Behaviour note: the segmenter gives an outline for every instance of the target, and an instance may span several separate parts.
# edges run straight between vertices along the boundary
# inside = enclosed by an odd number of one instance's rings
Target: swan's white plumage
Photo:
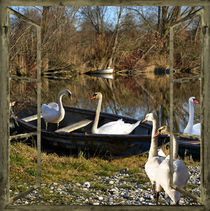
[[[96,134],[128,134],[132,132],[140,123],[140,121],[139,121],[134,124],[126,123],[121,119],[118,119],[120,120],[110,122],[105,124],[98,128]]]
[[[157,173],[158,177],[156,181],[157,185],[156,183],[157,187],[159,185],[163,188],[166,193],[170,198],[172,200],[173,204],[177,204],[179,202],[180,198],[180,192],[170,187],[170,160],[168,156],[167,158],[163,160],[159,167],[159,171]],[[184,188],[189,178],[189,175],[188,170],[186,166],[182,160],[174,159],[173,162],[173,171],[174,169],[173,178],[173,183],[178,186],[182,188]]]
[[[198,103],[198,101],[194,98],[196,97],[190,97],[189,100],[189,118],[188,123],[183,133],[188,134],[196,135],[200,136],[200,123],[198,123],[194,125],[193,126],[194,118],[194,103]]]
[[[161,163],[162,163],[165,158],[165,157],[160,156],[156,156],[154,157],[153,157],[149,159],[148,160],[145,165],[145,171],[151,182],[153,185],[157,180],[157,172]]]
[[[152,185],[153,193],[154,197],[156,197],[156,203],[158,203],[158,197],[155,192],[155,185],[157,182],[158,176],[157,172],[159,171],[159,167],[165,158],[166,157],[158,156],[158,154],[157,143],[155,139],[155,134],[157,125],[156,124],[156,120],[153,114],[154,113],[148,113],[143,121],[143,122],[150,121],[152,121],[153,125],[153,127],[151,137],[151,143],[149,151],[149,156],[147,161],[145,165],[145,171]],[[160,187],[158,187],[159,188],[158,190],[162,188]],[[157,190],[157,186],[156,185],[156,188]]]
[[[109,122],[105,124],[98,128],[99,117],[101,108],[102,100],[102,95],[100,92],[96,92],[91,99],[98,99],[98,103],[97,107],[96,112],[94,123],[92,129],[92,133],[95,134],[129,134],[140,124],[140,120],[135,123],[134,124],[126,123],[121,119],[115,121]]]
[[[166,157],[166,155],[163,151],[162,149],[158,149],[158,156],[165,157]]]
[[[65,115],[65,111],[62,104],[62,97],[63,95],[67,95],[70,99],[71,97],[71,92],[68,90],[66,89],[59,92],[57,98],[58,103],[52,102],[48,104],[42,104],[41,108],[41,112],[42,116],[46,123],[46,130],[47,128],[47,124],[50,123],[55,123],[59,124],[60,121],[62,121]]]
[[[156,189],[160,187],[162,187],[167,195],[169,196],[173,203],[173,204],[177,204],[179,202],[180,198],[180,192],[170,187],[170,156],[168,155],[161,163],[157,172]],[[177,142],[175,137],[173,136],[174,151],[173,152],[173,183],[178,186],[182,188],[184,188],[189,178],[188,168],[182,160],[177,159],[178,153],[177,155],[178,147]],[[163,135],[168,134],[168,131],[166,126],[162,126],[158,131],[159,131],[159,135]],[[160,129],[163,128],[165,129]]]
[[[65,110],[62,108],[61,108],[62,110],[63,111],[59,112],[59,107],[57,103],[50,103],[48,104],[42,104],[41,109],[42,115],[45,120],[46,121],[51,123],[55,123],[59,122],[64,118],[65,114]]]

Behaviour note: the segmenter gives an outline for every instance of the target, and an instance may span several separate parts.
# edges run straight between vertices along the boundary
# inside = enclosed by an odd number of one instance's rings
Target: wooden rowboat
[[[45,124],[43,118],[41,122],[42,128],[41,132],[42,138],[42,143],[45,145],[56,146],[60,146],[65,148],[71,152],[79,153],[81,150],[85,154],[92,154],[99,155],[104,157],[108,156],[115,157],[126,157],[143,153],[149,150],[151,139],[152,124],[142,123],[129,135],[113,135],[91,134],[91,130],[96,111],[71,107],[65,107],[65,112],[66,114],[64,120],[60,124],[58,130],[56,124],[48,124],[48,130],[45,130]],[[36,106],[29,106],[17,114],[18,118],[17,120],[22,132],[31,132],[36,131],[36,126],[37,118],[36,111]],[[181,157],[192,156],[193,160],[199,160],[200,156],[200,145],[199,141],[193,141],[188,138],[178,138],[179,146],[179,154]],[[134,123],[138,120],[135,119],[118,115],[101,112],[100,114],[99,127],[107,122],[116,120],[122,118],[125,122]],[[165,145],[169,142],[169,137],[165,135],[162,135],[157,142],[158,146]]]
[[[90,154],[104,155],[108,155],[114,157],[125,157],[140,154],[148,150],[150,146],[151,138],[152,125],[145,123],[141,123],[131,134],[127,135],[113,135],[91,134],[91,130],[93,122],[95,115],[95,111],[84,109],[69,107],[65,107],[65,118],[60,124],[58,130],[56,124],[48,124],[48,130],[45,130],[45,124],[43,118],[41,122],[42,131],[41,129],[42,143],[50,145],[59,145],[73,151],[81,151]],[[36,106],[29,106],[17,114],[19,126],[26,132],[31,132],[36,130],[36,126],[37,122],[36,117]],[[100,114],[99,127],[105,123],[116,120],[122,118],[126,122],[130,123],[134,123],[138,120],[131,118],[101,112]],[[164,144],[166,139],[164,138],[160,138],[159,145]]]

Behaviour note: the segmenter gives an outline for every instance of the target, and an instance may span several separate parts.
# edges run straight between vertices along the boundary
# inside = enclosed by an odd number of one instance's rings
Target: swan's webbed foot
[[[155,184],[152,184],[153,197],[155,200],[156,197]]]

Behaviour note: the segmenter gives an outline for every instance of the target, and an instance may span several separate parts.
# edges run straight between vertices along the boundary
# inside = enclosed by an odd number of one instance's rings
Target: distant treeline
[[[146,66],[151,64],[160,67],[168,68],[169,64],[169,27],[182,18],[188,16],[201,8],[197,7],[184,7],[178,6],[174,7],[170,6],[156,7],[103,7],[95,6],[93,7],[18,7],[12,8],[40,24],[42,29],[41,35],[42,43],[42,71],[53,69],[67,68],[73,71],[81,72],[101,68],[113,67],[117,70],[141,70]],[[11,70],[16,74],[31,74],[36,71],[36,29],[30,25],[11,15],[10,20],[11,27],[10,34],[10,58]],[[187,21],[181,24],[176,28],[174,45],[175,49],[174,58],[174,65],[176,69],[194,69],[200,65],[200,21],[198,17]]]

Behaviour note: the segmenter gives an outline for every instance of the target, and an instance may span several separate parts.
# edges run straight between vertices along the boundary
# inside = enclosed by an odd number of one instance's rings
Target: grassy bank
[[[41,155],[42,170],[41,175],[42,188],[38,190],[42,197],[42,202],[57,204],[74,204],[74,201],[78,196],[93,193],[82,192],[81,188],[74,186],[68,189],[71,193],[71,199],[65,195],[58,194],[50,188],[53,186],[57,186],[65,184],[82,184],[85,182],[89,181],[92,187],[98,191],[104,192],[112,186],[109,183],[105,184],[101,184],[98,178],[101,177],[106,178],[117,174],[124,169],[127,169],[128,176],[122,179],[127,182],[132,181],[141,184],[149,181],[144,171],[144,166],[147,159],[147,155],[146,153],[140,156],[133,156],[133,157],[117,159],[109,161],[98,158],[85,159],[82,155],[78,158],[70,157],[60,157],[56,154],[47,154],[43,152]],[[27,189],[36,182],[36,164],[37,154],[36,149],[19,142],[18,142],[11,145],[11,151],[10,155],[11,161],[11,174],[10,178],[11,188],[11,196]],[[131,189],[134,187],[126,184],[118,188]],[[198,165],[195,163],[187,162],[188,165]],[[39,200],[37,200],[37,204],[40,204]],[[188,188],[192,188],[189,184]]]
[[[78,158],[72,157],[60,157],[56,154],[51,154],[41,153],[41,161],[42,169],[41,176],[42,183],[48,184],[55,183],[81,183],[87,181],[91,181],[95,179],[99,176],[110,176],[114,175],[118,172],[123,169],[128,169],[128,173],[141,181],[147,180],[147,179],[144,173],[144,165],[147,158],[146,156],[135,156],[127,158],[120,159],[116,159],[111,161],[105,160],[99,158],[95,158],[85,159],[82,155]],[[19,192],[20,190],[19,186],[27,182],[27,184],[34,184],[36,180],[36,164],[37,154],[36,149],[19,142],[18,142],[11,145],[11,151],[10,155],[11,159],[11,189]],[[140,173],[141,177],[137,177]]]

